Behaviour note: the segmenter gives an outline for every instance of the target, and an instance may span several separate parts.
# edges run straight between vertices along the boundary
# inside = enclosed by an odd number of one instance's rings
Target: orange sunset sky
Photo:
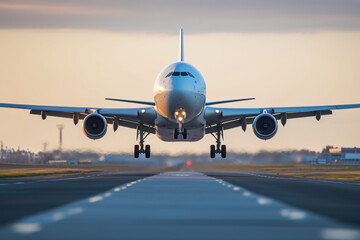
[[[221,107],[253,107],[319,105],[360,103],[360,3],[353,1],[330,0],[300,1],[291,0],[287,1],[181,1],[56,1],[42,0],[34,1],[16,0],[12,1],[0,1],[0,102],[12,103],[94,107],[138,107],[133,104],[104,101],[106,97],[153,101],[152,90],[155,78],[161,69],[178,58],[178,29],[183,26],[185,37],[185,60],[193,65],[202,73],[207,85],[207,100],[212,101],[236,98],[255,97],[256,101],[227,104]],[[319,151],[327,144],[339,146],[360,146],[360,110],[334,110],[332,116],[324,116],[319,123],[313,118],[289,120],[285,127],[280,126],[277,135],[266,142],[255,137],[250,125],[245,133],[239,128],[225,132],[225,143],[230,151],[246,151],[294,149],[306,148]],[[57,124],[64,124],[64,149],[94,149],[105,152],[126,152],[132,154],[133,146],[136,142],[136,130],[120,128],[115,134],[109,126],[106,137],[95,141],[85,137],[79,124],[74,127],[72,120],[48,117],[44,122],[39,116],[30,115],[27,110],[0,109],[0,138],[6,146],[42,151],[44,142],[48,142],[48,149],[58,148],[58,135]],[[184,152],[207,153],[214,140],[209,134],[201,141],[193,143],[164,143],[152,135],[145,141],[152,146],[152,151],[176,154]]]

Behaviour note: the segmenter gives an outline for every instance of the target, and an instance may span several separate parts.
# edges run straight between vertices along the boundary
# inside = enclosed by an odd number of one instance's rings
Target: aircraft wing
[[[223,130],[225,130],[237,127],[241,127],[246,128],[246,124],[252,124],[252,123],[256,116],[266,111],[268,113],[273,115],[276,119],[281,120],[284,125],[287,119],[310,117],[312,116],[317,118],[319,120],[322,115],[331,115],[333,110],[347,109],[360,108],[360,104],[348,104],[346,105],[338,105],[316,106],[292,107],[279,107],[257,108],[220,108],[206,107],[205,112],[206,126],[206,133],[211,133],[217,131],[217,125],[221,123]]]
[[[109,124],[113,123],[114,118],[119,118],[119,125],[122,126],[135,129],[138,127],[138,123],[141,122],[144,124],[144,131],[151,133],[155,133],[155,128],[154,128],[156,116],[156,112],[153,107],[137,108],[106,108],[84,107],[75,107],[53,106],[34,105],[16,104],[4,103],[0,103],[0,107],[5,108],[25,109],[30,110],[30,114],[41,115],[43,119],[47,116],[52,116],[66,118],[74,118],[77,114],[80,120],[84,119],[89,114],[96,112],[104,116]]]

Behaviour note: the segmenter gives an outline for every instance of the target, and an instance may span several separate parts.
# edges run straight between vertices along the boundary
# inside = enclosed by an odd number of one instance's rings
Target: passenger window
[[[171,75],[175,76],[179,76],[181,74],[178,72],[173,72],[173,74]]]
[[[193,78],[196,78],[189,72],[186,73]]]
[[[186,72],[181,72],[181,76],[188,76],[188,73]]]
[[[165,79],[166,78],[172,75],[174,73],[172,72],[171,72],[167,75],[166,75]]]

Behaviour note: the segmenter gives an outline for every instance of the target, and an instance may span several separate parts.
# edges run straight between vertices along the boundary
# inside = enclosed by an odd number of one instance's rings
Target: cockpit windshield
[[[171,73],[167,74],[165,78],[170,77],[173,73],[174,72],[169,72]]]
[[[195,78],[190,72],[187,72],[187,73],[190,77]]]
[[[194,75],[189,72],[171,72],[165,76],[167,77],[165,78],[172,76],[189,76],[193,78],[195,78]]]

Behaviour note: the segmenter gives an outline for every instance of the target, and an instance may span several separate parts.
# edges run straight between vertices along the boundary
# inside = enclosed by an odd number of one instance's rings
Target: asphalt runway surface
[[[57,179],[40,181],[30,180],[23,182],[0,180],[0,218],[1,224],[0,239],[180,239],[331,239],[360,239],[359,203],[360,197],[360,184],[335,181],[310,180],[248,173],[200,173],[187,171],[181,172],[126,174],[117,173],[77,176],[66,179]]]
[[[220,178],[232,184],[241,186],[251,191],[303,209],[349,224],[360,227],[360,183],[325,180],[302,179],[284,176],[278,176],[262,174],[244,173],[208,173],[209,176]]]
[[[108,173],[104,174],[71,175],[71,176],[59,178],[43,178],[37,179],[31,178],[19,180],[0,180],[0,227],[21,218],[61,206],[77,200],[92,196],[120,185],[146,177],[153,175],[155,173],[121,173],[117,174]]]

